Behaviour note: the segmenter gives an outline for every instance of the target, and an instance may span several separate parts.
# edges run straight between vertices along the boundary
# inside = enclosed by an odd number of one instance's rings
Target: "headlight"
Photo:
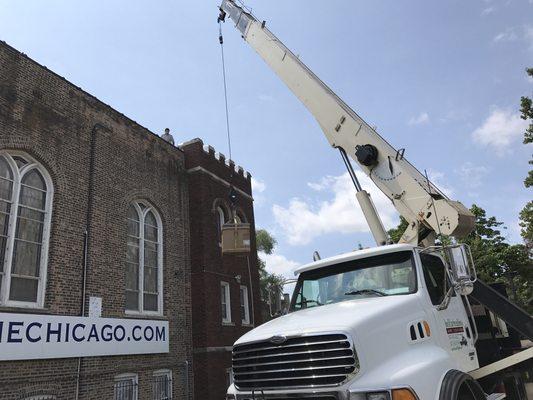
[[[414,393],[410,389],[406,388],[399,389],[393,389],[390,391],[368,392],[364,393],[350,393],[350,400],[416,400],[418,399]]]
[[[390,400],[390,397],[389,392],[375,392],[373,393],[367,393],[366,396],[366,400]]]

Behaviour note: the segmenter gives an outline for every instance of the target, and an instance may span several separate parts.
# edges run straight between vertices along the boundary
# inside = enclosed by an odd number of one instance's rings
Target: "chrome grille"
[[[357,372],[358,368],[357,356],[350,340],[345,334],[323,334],[319,335],[291,337],[281,344],[274,344],[269,341],[264,341],[238,345],[233,347],[233,369],[235,386],[241,390],[290,388],[303,387],[334,386],[342,383],[352,374]]]

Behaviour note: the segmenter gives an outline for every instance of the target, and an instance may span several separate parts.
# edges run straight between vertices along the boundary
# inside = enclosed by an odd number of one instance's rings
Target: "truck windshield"
[[[320,306],[364,297],[402,295],[413,293],[417,290],[416,279],[416,271],[411,250],[355,260],[304,272],[299,277],[294,293],[291,306],[291,311],[296,311],[307,308]]]

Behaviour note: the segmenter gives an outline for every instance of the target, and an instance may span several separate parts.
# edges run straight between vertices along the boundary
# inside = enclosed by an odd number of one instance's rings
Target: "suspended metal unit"
[[[227,254],[244,253],[246,254],[250,252],[250,223],[225,223],[222,228],[222,253]]]

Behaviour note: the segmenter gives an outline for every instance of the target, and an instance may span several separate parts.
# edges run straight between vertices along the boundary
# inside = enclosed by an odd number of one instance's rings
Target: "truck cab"
[[[450,371],[469,372],[479,367],[475,346],[475,330],[470,321],[466,297],[459,294],[451,287],[445,257],[434,249],[425,249],[408,244],[398,244],[356,251],[311,263],[296,270],[298,278],[288,313],[252,330],[237,341],[233,349],[233,367],[234,383],[229,387],[227,399],[296,399],[305,398],[325,400],[440,399],[443,380]]]

